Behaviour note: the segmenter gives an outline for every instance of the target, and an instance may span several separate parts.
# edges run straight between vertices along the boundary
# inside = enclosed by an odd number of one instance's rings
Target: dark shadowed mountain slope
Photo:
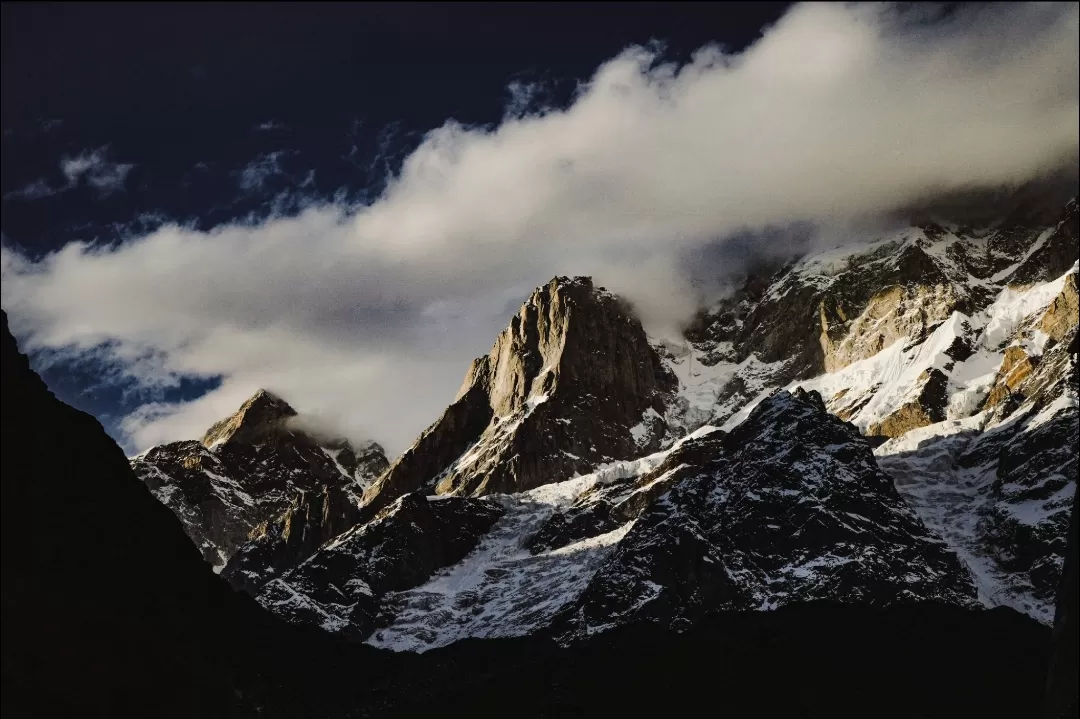
[[[1080,714],[1080,625],[1078,598],[1078,554],[1080,547],[1080,495],[1074,495],[1067,546],[1058,596],[1053,633],[1053,644],[1047,688],[1046,717],[1050,719],[1076,719]]]
[[[438,716],[448,707],[461,707],[476,716],[580,717],[623,716],[842,717],[943,718],[973,717],[1014,718],[1037,715],[1042,695],[1049,629],[1007,608],[980,612],[932,604],[875,609],[863,606],[814,603],[785,607],[773,612],[732,612],[709,617],[692,630],[681,634],[650,624],[637,624],[596,635],[566,651],[538,637],[509,640],[468,640],[415,657],[414,688],[403,706],[403,714]]]
[[[326,663],[361,672],[366,648],[342,647],[315,630],[299,631],[276,619],[214,575],[171,511],[155,499],[133,472],[126,457],[95,419],[58,401],[32,370],[9,332],[5,312],[2,333],[2,554],[2,635],[3,711],[4,717],[140,717],[303,716],[326,715],[338,696],[297,688],[316,684],[310,665],[278,662],[282,655],[321,656]],[[350,706],[364,701],[358,692],[347,699]],[[367,669],[373,685],[376,672]]]
[[[91,715],[191,716],[226,712],[238,702],[233,690],[238,681],[226,655],[214,651],[217,641],[207,639],[219,630],[219,616],[228,594],[184,534],[175,517],[136,480],[121,450],[109,439],[95,419],[56,400],[18,352],[3,315],[3,471],[3,650],[5,715],[14,707],[38,716],[65,716],[86,710]]]

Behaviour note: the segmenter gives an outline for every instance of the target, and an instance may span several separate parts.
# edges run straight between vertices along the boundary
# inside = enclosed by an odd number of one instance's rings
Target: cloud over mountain
[[[585,274],[632,299],[651,327],[673,327],[693,309],[692,260],[708,253],[712,274],[735,268],[757,249],[733,236],[788,237],[791,227],[830,231],[879,218],[939,193],[1017,186],[1076,161],[1078,145],[1078,9],[1070,4],[898,9],[892,6],[799,5],[739,55],[706,46],[682,67],[666,63],[651,49],[631,48],[600,67],[565,110],[518,106],[531,98],[512,91],[515,107],[496,128],[469,128],[450,121],[429,133],[377,200],[361,207],[317,201],[297,215],[201,232],[170,225],[113,248],[75,242],[35,263],[7,247],[3,251],[3,304],[27,348],[101,354],[144,385],[170,385],[183,376],[223,376],[221,387],[188,404],[144,407],[125,422],[133,448],[199,434],[261,385],[355,434],[382,440],[391,452],[399,450],[450,400],[470,358],[486,352],[495,333],[530,289],[555,274]],[[75,159],[68,179],[100,177]]]

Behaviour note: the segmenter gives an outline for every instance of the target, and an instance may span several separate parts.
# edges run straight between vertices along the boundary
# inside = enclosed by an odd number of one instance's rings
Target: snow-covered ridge
[[[913,334],[899,335],[876,351],[837,370],[783,382],[784,362],[765,364],[752,355],[737,362],[723,360],[694,372],[687,367],[709,357],[736,357],[729,343],[700,343],[672,351],[665,360],[680,377],[680,401],[698,411],[677,413],[677,419],[722,417],[721,428],[728,432],[739,425],[777,387],[819,391],[830,410],[868,433],[895,436],[876,451],[882,466],[897,477],[897,486],[929,525],[951,543],[976,577],[986,605],[1007,604],[1049,622],[1053,599],[1046,596],[1045,580],[1028,576],[1043,565],[1018,570],[1010,543],[1016,531],[1049,537],[1059,531],[1075,486],[1075,472],[1055,484],[1062,471],[1048,467],[1046,497],[1027,486],[1021,491],[999,478],[997,457],[963,468],[956,463],[1007,435],[1014,443],[1036,435],[1040,426],[1056,421],[1056,432],[1075,437],[1075,369],[1065,347],[1076,332],[1077,316],[1056,319],[1058,336],[1052,339],[1045,330],[1051,308],[1074,307],[1078,263],[1048,281],[1007,284],[1019,269],[1031,266],[1062,226],[1028,234],[1028,243],[1002,251],[993,232],[962,237],[949,230],[929,234],[919,230],[854,247],[840,248],[802,259],[773,281],[762,297],[769,302],[806,286],[828,290],[853,267],[887,263],[917,249],[934,262],[936,289],[910,289],[891,316],[872,304],[844,323],[849,334],[835,345],[860,341],[857,332],[876,333],[885,321],[904,326],[896,312],[915,317],[945,316],[940,322],[910,322]],[[986,260],[977,278],[959,248]],[[747,398],[748,388],[754,393],[733,413],[711,400],[725,397],[728,406]],[[931,302],[954,301],[956,308],[946,314]],[[1046,562],[1060,563],[1060,555],[1049,555]],[[1029,473],[1026,483],[1042,481]]]
[[[844,401],[838,408],[849,407],[854,403],[846,398],[869,399],[849,420],[865,431],[873,424],[881,421],[911,400],[922,374],[934,368],[948,374],[947,404],[949,420],[964,418],[976,411],[991,389],[1002,360],[1001,351],[1009,344],[1023,347],[1031,357],[1041,355],[1046,335],[1040,338],[1033,325],[1063,289],[1067,275],[1076,275],[1076,265],[1066,275],[1021,291],[1004,287],[989,307],[971,317],[955,311],[923,341],[918,343],[899,341],[871,357],[812,380],[790,383],[789,388],[799,387],[817,391],[829,400],[844,390]],[[958,360],[949,353],[959,342],[969,345],[974,352],[966,359]]]
[[[506,512],[470,555],[460,562],[438,572],[425,584],[389,597],[388,603],[399,607],[392,625],[375,631],[367,643],[396,650],[424,651],[468,637],[522,636],[547,625],[559,610],[576,600],[606,557],[633,526],[632,520],[611,531],[534,555],[525,544],[556,512],[563,511],[591,489],[618,481],[640,477],[656,469],[684,442],[710,434],[716,428],[705,426],[675,443],[670,449],[635,460],[610,463],[589,474],[516,494],[491,496],[502,504]]]

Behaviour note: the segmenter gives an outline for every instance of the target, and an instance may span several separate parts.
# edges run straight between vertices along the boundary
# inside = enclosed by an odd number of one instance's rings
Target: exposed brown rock
[[[985,407],[989,408],[997,406],[1017,393],[1023,383],[1034,372],[1040,358],[1029,356],[1020,346],[1011,346],[1005,349],[1002,362],[995,385],[986,398]]]
[[[403,494],[430,485],[439,493],[482,494],[525,490],[542,484],[559,481],[604,461],[629,458],[649,449],[636,442],[629,429],[641,423],[648,407],[663,412],[661,392],[670,389],[674,382],[651,347],[640,324],[622,301],[585,278],[557,278],[536,290],[496,340],[489,354],[473,362],[455,402],[364,495],[365,511],[376,511]]]
[[[245,443],[250,444],[275,433],[282,429],[285,420],[296,415],[296,411],[283,400],[261,388],[252,397],[248,399],[234,415],[216,423],[208,430],[200,441],[206,447],[229,442]]]
[[[916,399],[902,406],[879,423],[872,424],[866,432],[871,436],[898,437],[912,429],[929,425],[945,420],[947,377],[942,371],[935,368],[923,372],[920,378],[922,386]]]
[[[846,421],[850,420],[858,414],[874,397],[874,393],[877,388],[876,386],[858,396],[854,396],[849,395],[846,389],[836,394],[827,404],[831,412],[841,419]]]
[[[488,357],[483,357],[474,361],[455,400],[435,423],[428,427],[413,444],[364,493],[363,500],[365,515],[369,516],[387,506],[398,497],[415,490],[430,482],[441,473],[477,439],[492,419],[486,384]]]
[[[1078,298],[1077,275],[1073,273],[1066,276],[1063,288],[1040,320],[1038,328],[1056,342],[1060,342],[1080,323],[1080,298]]]
[[[832,301],[824,298],[821,303],[821,343],[826,371],[833,372],[862,359],[872,356],[898,341],[906,341],[925,334],[933,324],[946,319],[964,301],[953,284],[938,284],[930,286],[925,285],[891,286],[872,296],[861,313],[849,322],[839,303],[834,304],[834,313],[826,312],[826,305]]]

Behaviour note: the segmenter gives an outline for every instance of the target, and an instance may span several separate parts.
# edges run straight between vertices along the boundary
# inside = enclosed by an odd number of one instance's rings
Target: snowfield
[[[555,614],[578,597],[611,551],[633,526],[631,521],[609,532],[535,555],[524,545],[555,513],[566,509],[587,490],[616,481],[643,476],[661,464],[676,448],[689,439],[707,435],[716,428],[704,426],[666,450],[637,460],[611,463],[593,473],[514,495],[497,495],[506,510],[502,518],[464,561],[436,573],[428,582],[419,587],[390,596],[389,604],[398,606],[392,626],[374,632],[367,644],[402,651],[424,651],[470,637],[523,636],[547,625]]]

